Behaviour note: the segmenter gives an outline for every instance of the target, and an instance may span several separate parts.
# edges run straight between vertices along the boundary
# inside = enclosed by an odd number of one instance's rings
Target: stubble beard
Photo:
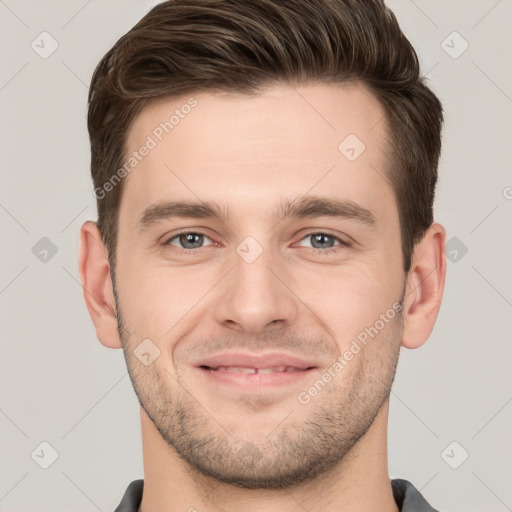
[[[162,371],[155,365],[144,367],[133,353],[138,341],[131,335],[117,303],[118,326],[128,370],[135,392],[140,404],[164,440],[187,464],[191,472],[234,486],[247,489],[285,489],[304,483],[335,469],[369,430],[382,407],[388,400],[397,367],[403,321],[401,312],[387,325],[383,336],[368,342],[375,344],[370,358],[364,353],[366,346],[354,359],[362,358],[350,381],[345,379],[343,371],[306,406],[298,402],[288,411],[283,411],[283,418],[290,413],[286,420],[268,435],[255,436],[231,435],[193,396],[193,389],[186,390],[168,371]]]

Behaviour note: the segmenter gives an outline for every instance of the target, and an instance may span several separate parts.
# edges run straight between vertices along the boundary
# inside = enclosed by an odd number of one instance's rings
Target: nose
[[[297,317],[298,299],[293,293],[290,281],[283,263],[279,262],[277,258],[272,256],[271,251],[265,250],[253,261],[246,259],[235,252],[232,260],[233,266],[231,270],[223,280],[218,292],[215,310],[215,320],[224,326],[236,331],[255,335],[261,333],[279,329],[292,325]]]

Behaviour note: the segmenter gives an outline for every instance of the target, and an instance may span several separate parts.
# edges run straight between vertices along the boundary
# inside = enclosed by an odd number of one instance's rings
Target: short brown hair
[[[91,146],[91,171],[95,189],[101,188],[123,164],[129,127],[139,112],[153,99],[214,90],[256,93],[259,87],[275,83],[355,82],[365,84],[384,106],[392,151],[387,176],[395,192],[400,218],[404,271],[409,271],[414,246],[433,222],[433,205],[441,143],[443,112],[441,103],[420,76],[418,58],[412,46],[402,32],[394,15],[381,0],[168,0],[157,5],[117,42],[99,63],[93,75],[89,93],[88,127]],[[108,251],[111,267],[115,267],[119,208],[123,181],[98,200],[98,227]]]

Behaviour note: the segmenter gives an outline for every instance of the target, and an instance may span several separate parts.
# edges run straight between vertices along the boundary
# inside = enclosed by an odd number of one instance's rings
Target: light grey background
[[[157,1],[113,0],[0,0],[0,167],[1,171],[0,214],[2,249],[0,256],[1,367],[0,376],[0,511],[113,511],[130,481],[143,476],[138,404],[126,371],[122,351],[106,349],[97,340],[83,300],[77,270],[78,232],[83,220],[97,218],[89,171],[89,151],[86,127],[86,96],[91,74],[100,57]],[[390,476],[410,479],[434,507],[444,511],[512,511],[512,406],[511,365],[512,256],[511,229],[512,199],[511,148],[512,75],[510,65],[512,0],[451,1],[393,0],[388,2],[419,54],[422,68],[447,111],[435,219],[446,227],[451,245],[445,296],[435,330],[425,346],[415,351],[403,349],[391,400],[389,444]],[[32,41],[41,53],[52,48],[45,30],[58,44],[57,50],[45,60],[31,48]],[[40,252],[45,236],[57,247],[57,254]],[[47,470],[39,465],[51,462],[51,450],[40,442],[48,442],[59,456]],[[466,44],[470,46],[456,58]]]

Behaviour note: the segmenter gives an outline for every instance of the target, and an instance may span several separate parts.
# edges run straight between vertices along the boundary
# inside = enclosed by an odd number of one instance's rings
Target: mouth
[[[200,368],[207,370],[215,371],[236,373],[247,374],[260,374],[283,373],[288,373],[299,372],[312,369],[315,367],[308,367],[304,369],[291,366],[283,366],[263,368],[248,367],[226,366],[211,367],[206,365],[201,365]]]
[[[235,388],[237,392],[256,392],[260,393],[266,389],[274,389],[289,386],[302,380],[318,367],[312,362],[290,354],[274,353],[259,354],[241,353],[222,353],[197,363],[196,367],[208,380],[211,385],[223,387],[229,386]]]

